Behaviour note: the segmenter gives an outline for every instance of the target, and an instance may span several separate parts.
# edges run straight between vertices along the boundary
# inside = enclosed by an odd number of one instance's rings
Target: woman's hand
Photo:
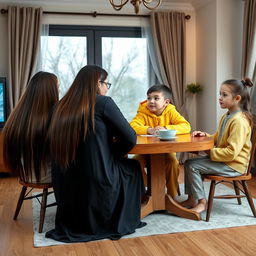
[[[205,137],[206,135],[206,133],[201,131],[194,131],[192,134],[193,137]]]

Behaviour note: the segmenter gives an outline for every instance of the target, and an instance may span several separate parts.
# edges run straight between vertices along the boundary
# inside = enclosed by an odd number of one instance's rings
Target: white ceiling
[[[113,12],[113,9],[108,0],[0,0],[0,5],[14,5],[35,6],[39,6],[43,7],[48,10],[55,10],[59,7],[66,10],[70,8],[70,11],[82,11],[86,10],[95,11]],[[172,8],[179,9],[187,9],[187,10],[196,8],[212,0],[162,0],[162,3],[160,9]],[[128,13],[133,12],[133,7],[129,2],[123,8],[121,12],[126,12]],[[148,12],[145,7],[141,4],[140,13]],[[114,3],[120,3],[120,0],[115,0]]]

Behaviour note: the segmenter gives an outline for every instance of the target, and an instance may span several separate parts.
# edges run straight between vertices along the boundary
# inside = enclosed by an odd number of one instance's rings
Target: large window
[[[129,122],[135,115],[139,102],[146,98],[146,92],[149,86],[148,77],[148,68],[147,44],[146,39],[141,37],[141,32],[140,28],[121,27],[99,27],[75,26],[51,25],[49,28],[49,35],[46,40],[42,36],[42,48],[46,48],[44,59],[42,66],[43,70],[55,73],[58,77],[60,82],[60,96],[62,97],[67,91],[79,70],[86,64],[96,64],[101,66],[107,70],[109,74],[108,79],[112,86],[108,93],[115,101]]]

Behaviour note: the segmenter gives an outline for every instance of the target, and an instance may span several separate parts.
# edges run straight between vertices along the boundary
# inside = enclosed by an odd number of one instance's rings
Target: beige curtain
[[[42,12],[41,8],[35,8],[15,7],[13,6],[8,8],[8,42],[9,72],[9,92],[8,90],[9,98],[9,106],[11,111],[15,106],[23,92],[29,80],[33,74],[36,64],[37,55],[39,47],[40,33],[42,21]]]
[[[256,0],[245,0],[244,14],[243,31],[243,44],[242,65],[242,71],[241,73],[242,77],[250,76],[252,78],[253,74],[249,74],[249,69],[254,70],[254,67],[253,69],[249,66],[252,65],[256,66],[255,65],[255,61],[254,59],[254,64],[252,59],[253,51],[254,44],[256,43],[255,35],[256,31]]]
[[[243,44],[242,67],[242,77],[246,77],[248,76],[252,78],[254,83],[254,85],[251,91],[251,100],[252,112],[255,116],[256,114],[256,88],[255,90],[256,82],[256,59],[252,60],[253,54],[253,48],[256,42],[256,0],[245,0],[244,12],[243,35]],[[254,163],[254,167],[252,171],[252,173],[256,173],[256,169],[255,165],[256,161],[256,154],[255,152],[254,159],[255,159]],[[253,65],[252,67],[249,65]]]
[[[171,88],[173,94],[173,98],[174,104],[179,112],[184,116],[185,114],[185,54],[186,28],[185,23],[185,14],[177,12],[153,12],[150,17],[150,24],[155,47],[155,52],[157,61],[159,66],[159,70],[163,83],[167,85]]]

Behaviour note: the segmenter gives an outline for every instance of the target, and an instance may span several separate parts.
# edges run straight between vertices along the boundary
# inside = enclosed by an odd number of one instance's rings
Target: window
[[[148,65],[147,44],[146,39],[141,37],[141,32],[140,28],[123,27],[105,27],[75,26],[50,25],[49,30],[49,35],[47,38],[47,42],[41,38],[42,48],[46,47],[45,58],[42,65],[43,70],[55,73],[58,76],[60,84],[60,96],[62,97],[67,91],[79,70],[87,64],[96,64],[102,66],[109,74],[108,79],[112,86],[108,93],[114,100],[119,107],[129,122],[135,115],[139,102],[146,98],[146,92],[149,86],[148,77]]]

